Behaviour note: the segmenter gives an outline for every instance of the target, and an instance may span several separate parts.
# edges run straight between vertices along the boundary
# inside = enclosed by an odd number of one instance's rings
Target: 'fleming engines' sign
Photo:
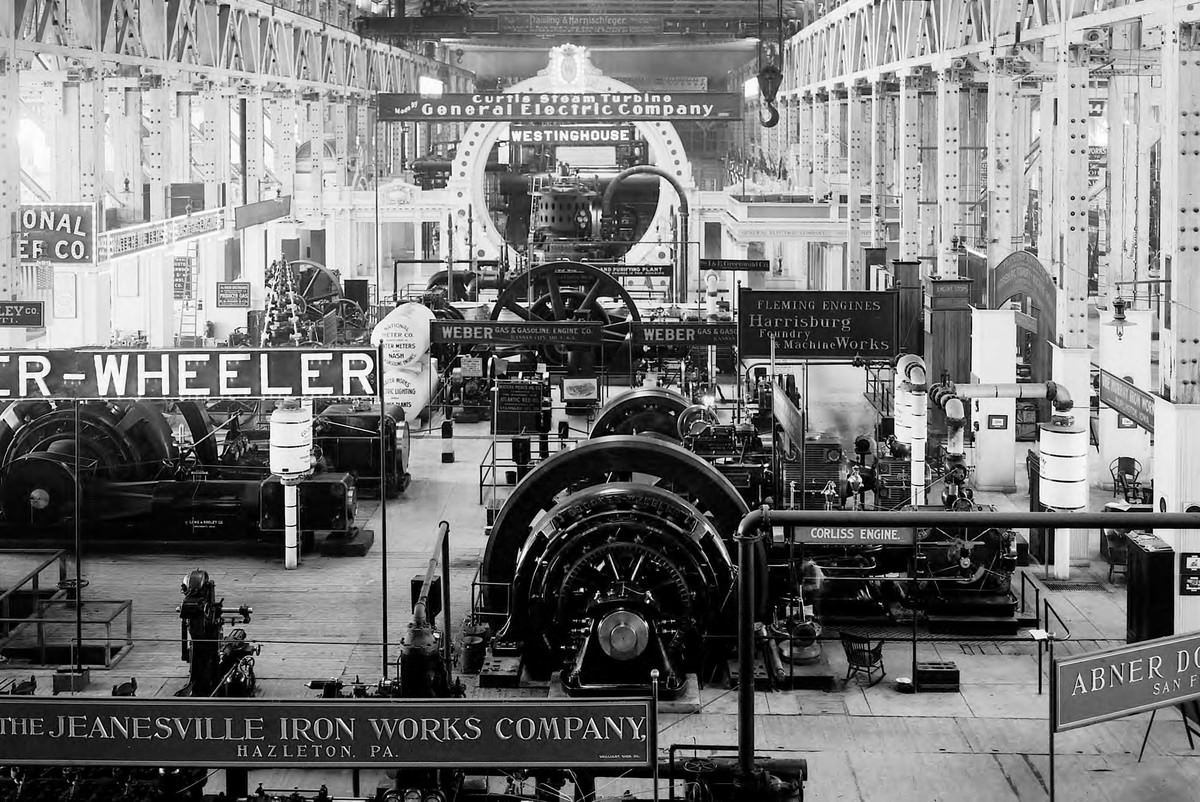
[[[374,701],[197,700],[0,697],[0,755],[15,764],[60,764],[67,754],[73,764],[220,767],[456,767],[607,767],[616,769],[649,766],[651,759],[649,728],[656,725],[648,700],[554,700],[485,702],[480,700]]]
[[[16,249],[18,260],[23,263],[49,262],[78,264],[93,263],[95,256],[94,244],[95,240],[94,204],[28,204],[20,206],[19,219],[19,235],[16,241]]]
[[[742,289],[739,295],[739,335],[741,356],[763,358],[771,356],[771,338],[775,339],[775,356],[782,359],[889,359],[898,355],[897,293],[888,291],[761,291]]]
[[[378,93],[379,120],[384,122],[407,121],[547,121],[557,122],[654,120],[668,122],[683,120],[736,120],[742,117],[742,97],[735,93],[529,93],[447,94],[434,97],[411,93]]]
[[[135,350],[102,350],[0,351],[0,398],[61,399],[79,398],[302,397],[375,397],[376,351],[332,348],[320,350],[266,349],[233,349],[221,351]]]

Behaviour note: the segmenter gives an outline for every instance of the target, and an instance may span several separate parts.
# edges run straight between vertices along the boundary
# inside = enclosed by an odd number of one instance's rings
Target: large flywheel
[[[326,266],[310,260],[296,260],[288,263],[293,275],[294,291],[305,315],[312,320],[318,320],[331,312],[335,312],[339,321],[339,328],[361,329],[366,325],[365,311],[354,301],[345,297],[340,279]]]
[[[683,689],[688,671],[695,671],[702,637],[732,618],[734,566],[713,521],[691,504],[661,488],[629,483],[613,483],[587,488],[563,500],[541,520],[522,548],[513,585],[513,597],[520,600],[521,615],[511,617],[497,638],[503,642],[521,642],[525,666],[536,675],[560,670],[563,687],[575,694],[610,694],[643,687],[651,670],[659,669],[664,693],[671,695]]]
[[[595,355],[596,361],[610,367],[626,363],[633,355],[630,335],[633,323],[641,319],[635,303],[618,279],[599,268],[580,262],[559,261],[535,266],[512,280],[500,295],[491,312],[491,320],[511,319],[551,322],[594,321],[602,325],[603,345]],[[562,365],[567,363],[571,348],[566,346],[549,346],[543,349],[542,357],[550,365]]]
[[[138,482],[162,478],[178,455],[168,426],[161,412],[146,402],[123,404],[92,402],[71,403],[19,402],[11,403],[0,415],[0,475],[3,481],[2,501],[5,519],[11,523],[55,525],[72,516],[76,501],[77,482]]]
[[[602,409],[593,425],[590,436],[594,438],[612,435],[655,434],[679,441],[678,427],[679,418],[689,407],[689,401],[674,391],[658,388],[641,388],[615,397]]]

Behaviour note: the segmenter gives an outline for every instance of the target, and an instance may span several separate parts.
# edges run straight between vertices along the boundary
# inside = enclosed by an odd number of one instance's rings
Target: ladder
[[[199,328],[199,243],[194,240],[188,243],[187,251],[188,269],[188,279],[187,290],[180,302],[177,338],[177,347],[199,347],[202,343]]]
[[[527,231],[526,266],[531,269],[534,263],[533,256],[534,234],[540,207],[541,193],[546,184],[545,180],[546,176],[538,174],[533,176],[530,187],[530,210]]]

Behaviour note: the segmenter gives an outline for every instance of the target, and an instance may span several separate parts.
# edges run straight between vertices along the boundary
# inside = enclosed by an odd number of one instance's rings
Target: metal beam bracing
[[[780,95],[787,96],[860,81],[871,82],[912,69],[946,69],[958,58],[992,59],[1004,49],[1058,39],[1065,34],[1071,42],[1082,42],[1085,29],[1117,24],[1155,14],[1163,8],[1164,0],[930,0],[923,2],[901,0],[827,0],[825,14],[788,39],[784,48],[784,80]],[[1168,0],[1173,3],[1180,22],[1200,21],[1200,5],[1190,0]]]
[[[364,37],[354,31],[281,8],[263,0],[107,0],[15,0],[13,32],[19,57],[45,69],[62,70],[79,63],[92,70],[124,65],[161,73],[187,72],[201,79],[245,82],[263,87],[325,92],[366,97],[379,93],[415,90],[417,76],[443,69],[467,75],[459,68]]]

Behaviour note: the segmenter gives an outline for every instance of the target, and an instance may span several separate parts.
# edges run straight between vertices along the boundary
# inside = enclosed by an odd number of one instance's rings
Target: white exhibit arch
[[[486,259],[499,258],[504,239],[493,223],[485,202],[485,167],[488,156],[497,141],[508,137],[510,123],[506,121],[470,123],[458,146],[447,191],[454,220],[454,254],[467,254],[468,236],[468,207],[472,222],[475,257]],[[630,85],[605,76],[591,63],[586,47],[563,45],[550,50],[548,66],[536,75],[506,89],[506,93],[540,93],[573,94],[591,92],[626,93],[641,91]],[[642,241],[632,247],[624,258],[630,264],[675,262],[672,245],[676,240],[673,210],[678,211],[680,202],[670,184],[664,180],[660,184],[658,204]],[[649,163],[672,175],[690,196],[695,190],[691,167],[675,127],[672,123],[635,121],[636,130],[647,142]]]

